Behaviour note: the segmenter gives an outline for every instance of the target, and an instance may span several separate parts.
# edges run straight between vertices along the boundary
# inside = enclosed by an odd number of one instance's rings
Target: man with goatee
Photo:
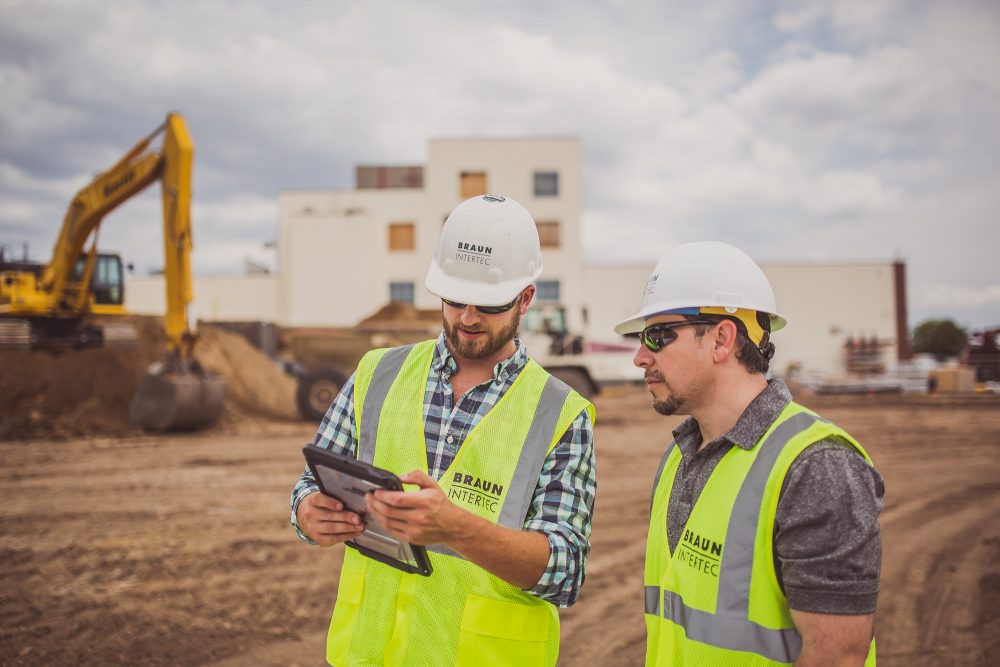
[[[843,430],[794,402],[783,381],[766,377],[775,348],[770,336],[784,326],[768,279],[748,255],[728,244],[709,242],[679,246],[662,257],[644,288],[640,312],[615,327],[619,334],[639,334],[640,344],[633,363],[643,369],[655,411],[665,415],[690,415],[674,432],[655,477],[644,576],[647,666],[875,665],[873,621],[879,584],[881,548],[878,520],[884,491],[883,482],[861,445]]]

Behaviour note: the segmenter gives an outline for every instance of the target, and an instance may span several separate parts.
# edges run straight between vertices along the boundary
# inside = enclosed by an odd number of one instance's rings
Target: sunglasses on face
[[[645,328],[640,335],[640,339],[643,345],[651,352],[657,352],[677,339],[678,335],[676,329],[683,326],[703,324],[711,325],[717,323],[712,321],[702,320],[693,320],[691,321],[682,321],[662,323],[655,324]]]
[[[520,298],[520,294],[509,303],[497,306],[472,306],[479,312],[483,314],[498,314],[506,312],[513,308]],[[457,302],[442,298],[442,301],[447,305],[453,308],[464,310],[468,304]]]

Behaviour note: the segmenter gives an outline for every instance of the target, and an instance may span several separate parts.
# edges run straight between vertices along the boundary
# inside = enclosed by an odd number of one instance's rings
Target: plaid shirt
[[[549,561],[540,579],[528,592],[561,607],[568,607],[576,601],[584,580],[596,484],[592,423],[585,409],[575,419],[545,460],[523,528],[546,535],[550,548]],[[468,434],[510,387],[529,359],[525,347],[517,339],[515,353],[495,366],[493,376],[455,400],[449,378],[457,371],[457,362],[448,350],[443,331],[436,342],[424,396],[423,408],[428,474],[437,481],[451,464]],[[354,378],[353,374],[328,410],[316,435],[315,444],[345,455],[357,457],[358,433],[354,415]],[[297,506],[304,497],[318,488],[308,466],[292,491],[291,523],[302,540],[315,544],[297,527]]]

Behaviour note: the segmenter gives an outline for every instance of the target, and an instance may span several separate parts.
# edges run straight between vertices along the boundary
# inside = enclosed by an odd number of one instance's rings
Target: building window
[[[537,289],[537,297],[539,301],[551,301],[558,302],[560,299],[560,282],[557,280],[548,280],[546,281],[538,281],[536,285]]]
[[[558,172],[540,171],[534,173],[534,195],[537,197],[553,197],[558,196],[559,192],[558,183]]]
[[[414,282],[390,282],[390,301],[404,302],[412,304],[414,301]]]
[[[389,223],[389,251],[413,251],[415,248],[415,223]]]
[[[463,172],[460,173],[460,185],[461,199],[464,200],[472,197],[487,194],[487,177],[485,172]]]
[[[358,189],[378,189],[405,188],[418,189],[423,187],[423,167],[419,166],[356,166],[356,184]]]
[[[559,223],[555,221],[541,221],[536,223],[539,236],[540,244],[542,248],[556,248],[560,247],[560,236]]]

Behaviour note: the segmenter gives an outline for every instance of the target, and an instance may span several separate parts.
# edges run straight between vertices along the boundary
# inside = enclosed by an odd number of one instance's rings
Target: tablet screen
[[[416,561],[408,545],[391,536],[382,524],[372,515],[367,513],[366,494],[384,487],[373,482],[353,477],[343,472],[320,465],[317,470],[322,488],[334,491],[338,499],[343,502],[346,508],[360,515],[365,523],[366,530],[353,541],[360,545],[415,566]]]

